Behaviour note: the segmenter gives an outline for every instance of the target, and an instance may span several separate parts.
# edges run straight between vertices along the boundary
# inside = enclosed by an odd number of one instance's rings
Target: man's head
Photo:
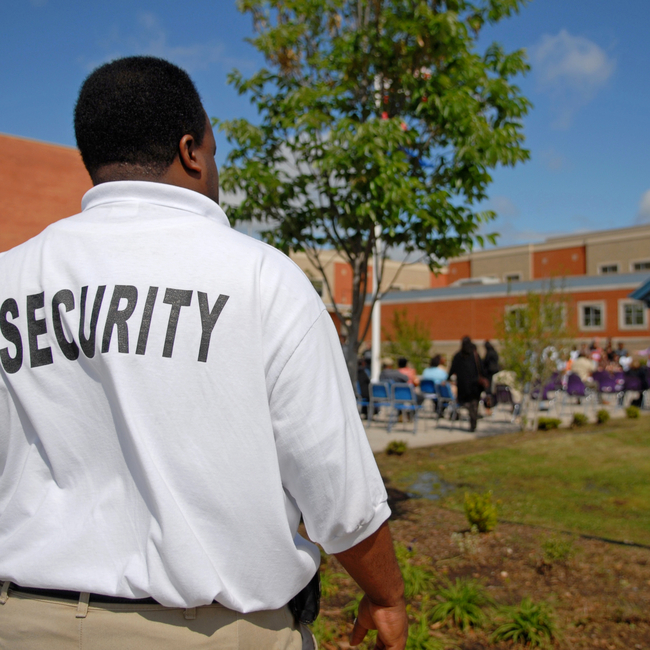
[[[153,57],[128,57],[111,62],[96,69],[83,83],[76,106],[74,119],[76,139],[85,165],[95,184],[116,180],[145,180],[169,183],[198,191],[218,202],[218,177],[214,156],[214,136],[197,90],[187,73],[169,62]]]
[[[430,363],[430,367],[435,368],[439,366],[441,362],[441,355],[437,354],[431,358]]]

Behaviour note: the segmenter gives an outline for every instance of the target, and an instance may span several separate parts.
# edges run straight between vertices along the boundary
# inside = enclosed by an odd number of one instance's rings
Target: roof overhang
[[[629,297],[638,300],[644,301],[649,308],[650,306],[650,279],[649,279],[632,293],[631,293]]]

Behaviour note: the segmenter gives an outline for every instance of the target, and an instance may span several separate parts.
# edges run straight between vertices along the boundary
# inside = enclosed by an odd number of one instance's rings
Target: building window
[[[505,328],[507,332],[512,330],[517,331],[524,329],[526,316],[526,309],[525,305],[507,305],[505,309],[506,314],[505,317]]]
[[[600,265],[599,270],[599,274],[615,274],[619,272],[619,267],[618,263],[609,263]]]
[[[647,316],[647,310],[644,303],[639,301],[621,300],[619,303],[619,327],[624,330],[631,329],[648,329]]]
[[[632,267],[632,271],[636,272],[649,271],[650,271],[650,260],[644,260],[646,261],[641,261],[633,262]]]
[[[517,282],[521,280],[521,275],[518,273],[511,273],[513,274],[509,274],[505,275],[505,281],[508,282]]]
[[[579,303],[579,326],[581,330],[601,330],[605,328],[605,302],[595,302],[593,303]]]

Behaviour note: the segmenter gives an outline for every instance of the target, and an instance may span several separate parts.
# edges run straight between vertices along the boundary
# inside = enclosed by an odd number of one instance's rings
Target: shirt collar
[[[100,206],[118,202],[143,202],[155,205],[175,208],[211,218],[225,225],[230,226],[228,218],[219,205],[209,198],[197,192],[185,188],[163,183],[140,181],[115,181],[98,184],[85,193],[82,200],[82,210],[85,211]]]

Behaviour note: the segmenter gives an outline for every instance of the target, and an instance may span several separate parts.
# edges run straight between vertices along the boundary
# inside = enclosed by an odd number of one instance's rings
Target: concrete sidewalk
[[[461,419],[452,423],[448,417],[437,419],[428,409],[420,415],[415,435],[413,435],[413,422],[399,422],[394,425],[390,433],[387,432],[387,411],[382,412],[369,424],[363,421],[371,448],[375,452],[383,452],[390,441],[399,440],[406,442],[409,447],[421,447],[467,441],[481,437],[510,433],[520,430],[519,420],[512,424],[510,411],[505,406],[498,406],[488,417],[481,407],[480,413],[484,416],[479,419],[476,432],[470,432],[466,409],[460,409]],[[552,407],[548,410],[540,410],[540,417],[556,417],[562,420],[562,427],[569,427],[575,412],[586,413],[590,423],[595,422],[597,410],[607,409],[612,419],[626,417],[625,409],[613,404],[603,404],[591,403],[579,405],[572,401],[564,406]],[[532,419],[533,411],[529,408],[528,419]],[[641,410],[642,417],[649,412]]]

